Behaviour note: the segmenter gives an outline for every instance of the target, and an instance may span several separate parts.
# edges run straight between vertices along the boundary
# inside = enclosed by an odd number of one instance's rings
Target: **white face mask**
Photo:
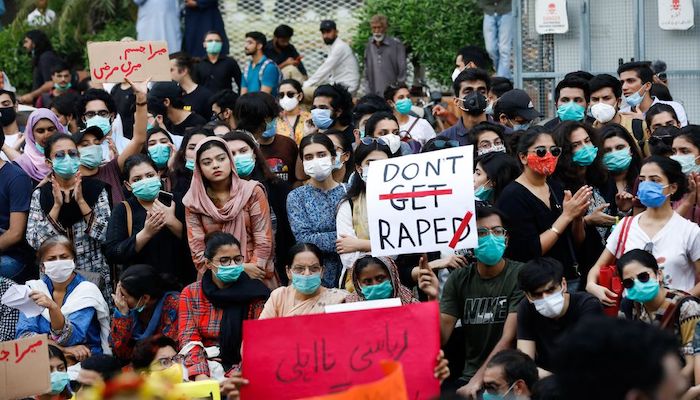
[[[453,83],[457,78],[460,73],[461,73],[461,69],[457,67],[456,67],[453,72],[451,76]]]
[[[366,183],[368,178],[369,166],[364,166],[366,167],[362,167],[361,175],[361,179]]]
[[[293,110],[298,106],[299,102],[297,98],[296,97],[290,98],[285,95],[285,97],[279,100],[279,103],[283,110],[287,111],[288,112]]]
[[[305,160],[303,163],[304,168],[304,172],[309,176],[317,181],[321,182],[326,180],[331,174],[333,169],[333,164],[330,156],[320,158],[315,158],[312,160]]]
[[[558,317],[561,313],[563,309],[564,305],[564,300],[563,289],[559,292],[533,301],[536,311],[546,318],[553,318]]]
[[[65,282],[69,279],[75,268],[74,260],[57,260],[55,261],[47,261],[43,262],[44,268],[44,273],[52,282],[61,283]]]
[[[601,123],[606,123],[610,121],[615,117],[616,111],[615,107],[603,102],[599,102],[590,107],[591,116]]]
[[[393,154],[396,154],[398,150],[399,151],[401,144],[401,139],[398,135],[394,134],[386,134],[388,135],[381,136],[381,139],[385,141]]]

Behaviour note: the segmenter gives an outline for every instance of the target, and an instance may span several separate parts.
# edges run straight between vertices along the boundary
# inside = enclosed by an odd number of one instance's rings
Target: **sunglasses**
[[[537,156],[541,158],[545,157],[548,151],[552,156],[557,157],[561,155],[562,151],[561,147],[555,146],[553,146],[548,149],[546,147],[542,146],[538,146],[531,152],[534,152]]]
[[[388,146],[390,145],[383,139],[381,137],[379,138],[370,137],[366,136],[361,141],[362,144],[366,145],[370,145],[376,142],[381,145]]]
[[[60,150],[55,153],[54,158],[63,158],[67,155],[72,158],[76,158],[80,156],[77,150],[71,149],[69,150]]]
[[[289,91],[287,92],[279,92],[278,94],[278,98],[281,99],[285,97],[285,95],[289,98],[294,98],[298,93],[293,91]]]
[[[460,147],[460,143],[458,141],[454,140],[435,140],[431,143],[433,143],[434,147],[439,149],[448,148]]]
[[[651,146],[655,146],[661,143],[662,143],[668,146],[672,146],[674,138],[673,136],[651,136],[648,140],[648,142]]]
[[[638,280],[642,283],[644,283],[648,282],[650,278],[650,274],[647,272],[643,272],[639,274],[638,274],[636,278]],[[623,287],[627,289],[631,289],[634,285],[635,283],[635,279],[631,278],[627,278],[622,281]]]
[[[54,132],[58,129],[54,126],[49,126],[51,127],[43,128],[37,128],[33,131],[36,133],[41,134],[47,133],[45,132],[52,133]]]

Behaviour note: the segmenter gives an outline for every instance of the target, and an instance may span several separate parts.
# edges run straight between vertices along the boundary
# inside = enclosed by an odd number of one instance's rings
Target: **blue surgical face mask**
[[[531,126],[531,122],[527,122],[529,123],[519,124],[513,124],[513,128],[512,126],[513,131],[523,131],[527,130]]]
[[[639,184],[637,196],[642,204],[646,207],[651,208],[656,208],[661,207],[665,203],[667,196],[663,193],[663,189],[667,187],[660,184],[656,182],[650,181],[644,181]]]
[[[623,96],[623,97],[625,101],[629,106],[634,107],[638,106],[643,100],[645,95],[641,95],[640,92],[644,89],[640,89],[640,90],[634,93],[628,97]]]
[[[310,295],[314,293],[318,290],[321,285],[321,274],[305,275],[292,273],[292,285],[295,289],[301,293],[306,295]]]
[[[334,121],[332,117],[332,111],[329,109],[324,109],[316,108],[311,111],[312,120],[315,126],[320,129],[327,129],[332,126]]]
[[[185,168],[191,171],[194,171],[195,165],[195,164],[194,160],[190,159],[187,159],[185,163]]]
[[[244,265],[235,265],[233,266],[219,266],[215,275],[220,280],[225,283],[231,283],[237,281],[240,277],[242,272],[244,272]]]
[[[692,173],[696,173],[700,172],[700,165],[697,164],[696,161],[699,157],[692,154],[687,154],[683,155],[679,154],[680,155],[676,155],[669,157],[676,161],[680,164],[682,168],[682,172],[686,175],[688,175]]]
[[[336,154],[335,161],[333,166],[333,170],[338,170],[342,168],[343,166],[343,164],[341,158],[345,153],[343,152]]]
[[[492,187],[488,187],[487,188],[485,184],[478,187],[475,191],[475,197],[482,201],[489,201],[493,193],[493,189]]]
[[[164,168],[167,164],[170,157],[171,148],[168,145],[160,143],[162,144],[157,144],[148,148],[149,155],[158,168],[160,169]]]
[[[373,300],[386,299],[391,298],[394,292],[393,287],[390,280],[387,279],[383,282],[379,284],[374,285],[370,285],[361,287],[362,294],[363,294],[366,300]]]
[[[271,138],[275,136],[276,132],[277,119],[275,118],[266,124],[266,128],[264,132],[261,134],[262,138],[266,138],[267,139]]]
[[[596,157],[598,152],[598,148],[592,145],[585,145],[573,153],[572,161],[574,165],[581,166],[587,166],[591,165],[594,161]]]
[[[477,260],[488,266],[496,265],[502,258],[506,248],[506,240],[505,236],[496,236],[492,234],[478,238],[478,245],[474,250]]]
[[[652,277],[646,282],[642,282],[637,279],[634,280],[634,287],[627,289],[627,298],[633,301],[642,303],[646,303],[654,299],[660,290],[660,286],[659,282]]]
[[[557,110],[557,115],[561,121],[581,121],[584,119],[585,111],[585,107],[578,104],[571,100],[570,102],[560,105]]]
[[[150,178],[146,178],[138,181],[131,184],[132,192],[134,196],[141,200],[146,201],[152,201],[156,199],[161,189],[161,181],[158,175]]]
[[[631,163],[632,159],[629,148],[626,148],[614,151],[605,154],[602,159],[604,164],[609,171],[615,173],[621,172],[627,169]]]
[[[252,152],[249,153],[239,154],[234,157],[234,162],[237,174],[241,177],[245,177],[249,176],[252,172],[255,166],[255,160]]]
[[[79,169],[80,163],[80,157],[71,157],[66,154],[62,159],[57,157],[53,159],[52,164],[53,171],[59,176],[64,179],[69,179],[76,175]]]
[[[107,136],[111,129],[111,123],[109,119],[98,115],[86,120],[86,127],[96,126],[100,128],[104,135]]]
[[[84,166],[89,169],[93,169],[99,167],[103,160],[103,150],[101,145],[91,145],[79,149],[80,159],[80,163]]]
[[[65,389],[68,384],[70,380],[68,373],[64,371],[55,371],[50,373],[51,389],[51,394],[57,395],[61,393]]]

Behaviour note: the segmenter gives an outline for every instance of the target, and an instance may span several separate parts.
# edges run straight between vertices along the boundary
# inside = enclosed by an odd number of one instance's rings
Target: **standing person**
[[[50,138],[46,145],[45,156],[53,171],[49,180],[35,190],[32,194],[26,237],[28,242],[34,249],[38,249],[45,240],[54,236],[63,235],[71,238],[76,250],[75,259],[76,269],[83,271],[97,273],[104,282],[103,295],[109,301],[112,290],[110,271],[101,249],[110,215],[110,209],[106,185],[98,180],[82,179],[78,173],[79,167],[79,152],[71,136],[64,134],[56,134]]]
[[[185,109],[196,113],[203,118],[208,118],[211,112],[210,98],[212,97],[213,93],[205,87],[196,83],[192,77],[194,61],[190,56],[185,53],[175,53],[170,55],[170,60],[171,64],[170,69],[171,79],[179,84],[183,91],[183,101],[185,105]]]
[[[19,98],[20,102],[26,104],[32,104],[37,97],[43,92],[53,86],[51,79],[51,70],[52,66],[62,61],[53,50],[51,43],[47,35],[43,31],[37,30],[32,30],[26,33],[22,43],[23,47],[32,57],[32,74],[33,78],[32,87],[32,92],[24,95]]]
[[[31,113],[27,121],[24,136],[25,144],[23,153],[10,149],[4,145],[3,150],[10,160],[22,168],[33,181],[34,187],[45,178],[50,173],[51,169],[46,161],[45,150],[48,140],[55,133],[63,133],[64,129],[55,115],[49,109],[37,109]]]
[[[325,287],[337,287],[342,267],[339,256],[336,251],[336,222],[335,213],[338,205],[347,192],[345,186],[336,182],[332,176],[332,170],[337,154],[332,141],[325,134],[314,134],[303,138],[300,147],[300,157],[302,161],[305,174],[311,177],[308,184],[294,189],[287,198],[287,206],[289,222],[297,242],[311,243],[317,246],[323,253],[324,276],[322,280]]]
[[[275,62],[280,70],[283,79],[293,79],[299,82],[303,82],[308,75],[306,70],[301,60],[302,56],[297,51],[293,44],[289,43],[295,31],[290,26],[282,24],[276,27],[273,33],[273,40],[268,42],[264,49],[264,55]]]
[[[181,51],[182,37],[180,19],[181,5],[178,0],[133,0],[138,7],[138,13],[136,27],[138,41],[158,41],[163,40],[167,42],[168,49],[168,53],[175,53]]]
[[[368,87],[367,93],[380,95],[384,95],[387,86],[396,82],[405,83],[407,78],[406,73],[407,68],[406,55],[406,51],[402,42],[397,38],[386,35],[388,24],[387,16],[380,14],[376,14],[370,18],[370,25],[372,34],[365,46],[364,59],[364,78],[366,79]]]
[[[269,204],[262,184],[255,181],[245,181],[238,176],[231,152],[224,140],[217,137],[209,137],[199,143],[196,149],[196,162],[191,187],[182,201],[185,206],[187,234],[194,264],[200,276],[206,271],[204,235],[214,231],[221,231],[236,234],[240,239],[240,250],[245,260],[245,271],[252,278],[262,280],[270,289],[279,286],[279,281],[275,272],[273,262],[273,250],[274,246]]]
[[[592,123],[592,119],[587,119],[586,112],[590,99],[590,90],[588,82],[575,76],[562,79],[555,88],[556,117],[550,120],[543,125],[547,129],[553,131],[561,122],[568,121],[587,122]]]
[[[454,103],[460,110],[460,117],[456,124],[441,132],[441,136],[445,136],[451,140],[457,140],[462,146],[469,144],[467,135],[468,131],[478,124],[487,121],[487,116],[485,112],[487,107],[487,103],[486,96],[490,89],[490,78],[485,70],[473,68],[468,68],[459,73],[453,83],[453,90],[455,94]]]
[[[241,91],[241,95],[261,91],[276,96],[280,79],[280,71],[275,62],[264,55],[263,50],[267,42],[265,35],[259,32],[248,32],[245,36],[245,41],[244,50],[246,55],[251,57],[251,61],[245,67],[242,76]]]
[[[195,81],[215,93],[221,90],[234,90],[238,91],[241,86],[241,71],[236,60],[222,52],[223,44],[223,36],[217,31],[208,31],[204,37],[203,47],[206,51],[206,57],[203,57],[200,62],[196,64],[193,75]]]
[[[514,20],[512,10],[512,2],[508,0],[480,0],[478,3],[484,12],[483,25],[483,33],[485,46],[496,69],[496,76],[512,79],[512,76],[510,67],[511,63],[511,52],[514,29]]]
[[[311,98],[313,93],[319,85],[327,83],[334,84],[338,83],[344,85],[350,93],[354,95],[357,91],[359,87],[360,76],[358,63],[352,50],[348,44],[342,40],[338,38],[338,31],[335,22],[331,20],[325,20],[321,22],[320,27],[324,43],[330,47],[328,56],[323,63],[303,84],[304,93],[306,97]]]
[[[427,120],[410,115],[411,109],[413,105],[408,86],[404,83],[389,84],[383,94],[385,101],[391,106],[399,124],[400,135],[404,138],[410,138],[420,143],[421,147],[425,145],[428,141],[436,136],[435,131]]]
[[[0,158],[6,161],[10,160],[4,151],[4,145],[9,149],[16,149],[16,145],[19,145],[18,140],[22,139],[22,133],[20,130],[17,120],[17,114],[19,103],[14,92],[0,89],[0,124],[4,138],[4,142],[2,146],[0,146]]]
[[[221,54],[226,55],[229,53],[229,42],[225,32],[225,28],[220,10],[219,9],[219,0],[185,0],[184,17],[184,25],[185,29],[183,41],[183,46],[184,50],[193,57],[197,57],[201,58],[205,56],[205,50],[200,45],[200,41],[209,32],[214,31],[219,32],[222,44]]]
[[[288,137],[294,140],[298,145],[304,136],[304,129],[307,121],[311,119],[311,113],[302,108],[301,103],[303,102],[304,96],[300,82],[293,79],[286,79],[281,82],[279,87],[278,102],[283,111],[278,118],[276,124],[276,134]]]

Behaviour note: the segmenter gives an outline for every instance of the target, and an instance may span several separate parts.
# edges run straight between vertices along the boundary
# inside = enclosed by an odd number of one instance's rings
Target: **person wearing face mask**
[[[603,164],[608,171],[615,182],[615,200],[618,212],[628,213],[634,205],[634,197],[631,193],[634,186],[638,184],[637,180],[642,160],[642,156],[636,141],[630,136],[628,131],[621,125],[611,123],[604,126],[600,131],[604,152],[602,160]]]
[[[518,274],[518,283],[528,300],[520,303],[517,310],[517,348],[535,361],[538,367],[540,378],[551,374],[553,364],[553,358],[559,343],[586,317],[602,315],[602,307],[595,297],[585,292],[568,292],[566,280],[563,275],[564,269],[559,261],[548,257],[534,259],[525,264]]]
[[[8,156],[4,153],[5,148],[17,150],[17,146],[21,146],[22,141],[18,143],[22,136],[22,133],[17,122],[17,110],[19,105],[15,93],[7,90],[0,89],[0,125],[5,138],[4,143],[0,148],[0,159],[7,161],[9,160]]]
[[[56,133],[64,133],[63,127],[60,123],[55,115],[49,109],[38,109],[30,113],[23,136],[25,142],[24,149],[22,153],[6,145],[2,147],[4,153],[10,161],[12,161],[25,171],[33,181],[34,186],[38,185],[51,171],[45,156],[45,147],[49,138]]]
[[[67,373],[68,362],[62,350],[55,345],[49,344],[48,349],[50,372],[50,376],[51,388],[50,392],[39,395],[34,397],[35,400],[67,400],[72,398],[73,394],[70,388],[70,378],[68,372]]]
[[[486,97],[490,88],[490,79],[486,71],[474,68],[467,68],[461,72],[453,82],[453,89],[455,94],[454,103],[461,111],[461,115],[457,123],[441,133],[441,135],[457,141],[462,145],[469,145],[467,134],[469,130],[479,123],[487,121],[487,116],[485,112],[488,105]]]
[[[324,287],[321,282],[325,272],[326,266],[323,261],[325,256],[319,247],[310,243],[299,242],[289,249],[288,260],[286,271],[290,282],[289,286],[281,287],[273,291],[265,304],[259,319],[264,319],[305,315],[325,313],[325,306],[344,303],[349,293],[341,289]]]
[[[148,157],[142,154],[138,154],[129,158],[125,164],[125,186],[133,196],[115,206],[109,219],[103,251],[108,262],[121,265],[148,264],[160,273],[167,273],[173,275],[181,285],[188,284],[196,278],[187,245],[184,223],[185,218],[181,195],[159,197],[162,185],[154,164]]]
[[[700,126],[696,125],[688,125],[680,130],[680,134],[674,137],[672,146],[673,154],[670,158],[677,161],[681,166],[683,172],[688,178],[688,192],[680,202],[675,202],[673,205],[676,212],[693,222],[700,222],[700,211],[697,206],[698,198],[698,192],[700,188]]]
[[[640,184],[637,193],[637,197],[646,210],[634,216],[629,226],[626,239],[621,238],[622,224],[618,224],[608,238],[606,248],[588,275],[586,290],[598,298],[605,305],[613,305],[617,298],[616,294],[597,284],[601,266],[610,265],[622,254],[616,254],[619,241],[624,240],[625,250],[643,249],[651,253],[660,262],[659,266],[664,284],[675,289],[681,290],[697,296],[700,292],[700,284],[696,284],[696,271],[700,270],[700,226],[684,218],[672,209],[671,202],[680,200],[687,191],[688,185],[687,177],[683,173],[679,163],[666,157],[654,155],[644,160],[639,175]]]
[[[287,284],[285,268],[285,258],[288,249],[295,243],[287,215],[286,201],[291,188],[289,183],[278,178],[270,169],[265,157],[252,136],[244,131],[232,131],[222,137],[227,143],[233,157],[236,170],[240,178],[247,181],[256,181],[263,184],[271,210],[271,222],[274,235],[275,255],[275,269],[283,285]]]
[[[388,24],[388,20],[386,16],[381,14],[375,14],[370,19],[370,26],[372,35],[365,45],[364,58],[364,75],[367,85],[367,93],[383,95],[386,88],[391,84],[398,82],[406,82],[407,61],[406,60],[406,51],[403,43],[397,38],[387,35]]]
[[[482,395],[483,400],[504,400],[508,399],[517,400],[530,400],[533,388],[539,380],[537,366],[531,358],[519,350],[511,349],[506,349],[493,356],[487,365],[484,376],[484,391]]]
[[[428,141],[436,136],[435,131],[428,121],[423,118],[418,118],[410,114],[413,106],[408,86],[402,82],[389,85],[384,92],[384,98],[392,110],[399,124],[399,128],[403,140],[412,139],[420,144],[421,148]]]
[[[256,92],[242,95],[236,103],[234,113],[238,129],[250,132],[258,143],[273,173],[283,180],[293,184],[297,181],[295,171],[298,154],[298,148],[296,142],[288,136],[276,135],[277,125],[279,121],[280,107],[271,94]]]
[[[492,63],[489,55],[485,49],[477,46],[470,45],[464,47],[459,50],[455,58],[455,68],[451,75],[452,81],[454,82],[460,73],[464,70],[470,68],[477,68],[485,70],[491,70],[492,66]]]
[[[180,354],[185,355],[184,363],[189,381],[211,379],[223,380],[223,374],[234,368],[240,369],[243,320],[256,319],[260,314],[264,303],[270,297],[270,290],[260,280],[249,277],[244,268],[244,253],[241,248],[241,244],[233,235],[223,232],[213,232],[206,236],[204,254],[206,265],[202,279],[187,286],[180,294],[178,320]],[[217,351],[217,360],[207,360],[207,352],[213,346]]]
[[[101,89],[88,88],[80,97],[75,107],[80,130],[93,126],[98,126],[102,131],[105,138],[101,143],[103,150],[103,158],[107,161],[116,158],[120,152],[123,152],[129,144],[122,127],[125,123],[130,123],[132,127],[131,134],[133,138],[134,112],[134,103],[129,103],[129,111],[131,114],[127,121],[122,120],[121,116],[118,112],[117,104],[110,94]],[[146,92],[146,83],[143,82],[138,84],[142,92]],[[122,84],[129,85],[128,80]]]
[[[40,95],[35,102],[35,106],[38,108],[48,108],[54,99],[67,93],[78,94],[72,87],[71,79],[72,80],[71,71],[69,65],[64,62],[60,62],[52,66],[51,71],[51,79],[53,83],[53,87],[48,91]]]
[[[674,109],[670,106],[666,104],[653,104],[646,113],[644,118],[646,123],[647,133],[649,137],[648,141],[650,153],[654,154],[670,156],[672,152],[671,146],[672,142],[672,137],[676,135],[681,126],[677,115]],[[658,132],[662,128],[672,129],[670,131]]]
[[[493,108],[493,112],[494,120],[512,133],[518,131],[523,131],[528,129],[534,120],[542,117],[541,113],[535,109],[532,101],[529,96],[525,91],[518,89],[513,89],[503,94],[496,102]]]
[[[334,180],[339,183],[348,183],[351,179],[354,173],[354,169],[352,167],[352,160],[354,156],[353,148],[345,142],[345,136],[343,132],[330,129],[323,133],[331,139],[335,147],[337,155],[333,167],[333,171],[332,175]]]
[[[654,105],[659,103],[671,106],[674,110],[680,123],[680,127],[686,126],[688,123],[687,115],[684,108],[680,103],[673,101],[663,101],[653,97],[650,92],[654,79],[654,73],[648,62],[637,61],[623,64],[618,67],[617,73],[622,84],[623,99],[627,105],[619,110],[624,113],[627,112],[635,115],[639,118],[643,118],[650,108]]]
[[[57,116],[66,133],[73,133],[79,131],[77,118],[75,112],[75,104],[79,102],[80,95],[76,93],[67,93],[52,100],[49,109]]]
[[[523,292],[517,287],[517,274],[523,264],[503,257],[509,241],[509,233],[504,227],[506,221],[502,212],[494,207],[476,206],[478,245],[475,249],[476,261],[454,270],[447,278],[440,300],[441,341],[453,367],[453,374],[457,379],[449,384],[450,391],[456,390],[458,395],[464,397],[471,396],[475,398],[478,392],[483,388],[486,368],[489,359],[501,350],[511,347],[516,334],[516,310],[523,297]],[[459,319],[461,326],[454,326]]]
[[[84,278],[76,269],[76,254],[72,243],[65,236],[56,235],[43,242],[37,252],[37,257],[42,275],[41,279],[27,281],[26,284],[31,290],[29,297],[37,305],[44,308],[40,315],[29,317],[21,311],[17,327],[16,338],[22,338],[40,334],[47,334],[50,340],[63,351],[65,355],[79,362],[94,354],[112,354],[108,343],[109,329],[109,309],[98,287]]]
[[[109,197],[104,183],[97,180],[83,179],[78,172],[80,163],[78,150],[71,136],[64,134],[56,134],[48,140],[45,150],[46,161],[53,171],[49,180],[32,192],[26,237],[28,242],[34,249],[38,249],[45,240],[53,236],[64,235],[71,237],[77,251],[75,263],[77,270],[98,274],[104,283],[102,290],[105,298],[110,303],[112,288],[110,271],[101,249],[110,215]]]
[[[303,163],[304,172],[311,178],[306,185],[294,189],[287,198],[287,213],[292,231],[297,242],[314,243],[323,253],[323,263],[324,267],[323,285],[330,288],[337,287],[342,267],[336,248],[336,241],[337,237],[335,212],[338,205],[347,192],[346,186],[335,181],[332,176],[333,165],[337,156],[335,146],[328,136],[321,134],[314,134],[303,138],[300,147],[300,156]]]
[[[475,159],[474,178],[474,191],[476,199],[488,204],[496,204],[504,188],[518,177],[521,171],[516,161],[513,157],[501,152],[493,152],[479,156]]]
[[[494,152],[502,153],[506,153],[510,150],[506,148],[506,142],[504,134],[504,128],[500,125],[489,122],[482,122],[471,129],[468,133],[469,140],[474,146],[474,157],[476,157]]]
[[[177,336],[175,339],[163,334],[154,334],[136,342],[131,353],[131,364],[134,370],[143,373],[155,373],[173,383],[179,383],[183,382],[184,374],[184,356],[179,354],[177,350],[179,347],[177,341]]]
[[[228,40],[223,41],[224,37],[217,31],[209,31],[203,37],[202,47],[206,50],[206,57],[201,57],[200,62],[195,65],[193,74],[195,82],[199,83],[213,92],[216,93],[222,90],[237,91],[241,86],[242,73],[236,60],[232,57],[228,55],[228,51],[223,51],[224,46],[228,47]]]
[[[354,292],[346,298],[345,302],[353,302],[369,300],[377,300],[393,298],[399,298],[402,305],[420,302],[409,289],[400,283],[398,268],[393,259],[384,257],[378,258],[366,254],[355,262],[351,269]],[[429,301],[437,300],[438,288],[437,279],[427,263],[421,264],[420,290],[427,295]]]
[[[301,107],[304,96],[300,82],[293,79],[284,79],[280,84],[279,88],[278,101],[282,111],[276,122],[276,134],[288,137],[292,139],[299,144],[304,135],[304,127],[307,121],[311,119],[311,114]]]
[[[131,361],[135,343],[155,335],[163,335],[174,340],[178,339],[178,303],[180,287],[177,283],[173,282],[171,275],[159,273],[151,265],[137,264],[128,267],[121,275],[113,298],[115,306],[111,324],[111,330],[110,343],[114,351],[114,356],[123,361]]]
[[[549,130],[554,130],[561,122],[570,121],[574,121],[592,123],[592,119],[588,118],[586,114],[590,98],[590,89],[587,81],[575,76],[571,76],[560,81],[555,88],[556,117],[546,122],[543,126]]]
[[[180,148],[175,152],[172,164],[169,168],[170,171],[168,180],[171,182],[171,191],[177,196],[182,197],[189,189],[191,182],[194,169],[195,159],[195,149],[197,144],[208,137],[215,136],[213,131],[206,128],[190,129],[184,136]]]
[[[392,113],[380,112],[376,112],[368,119],[365,125],[366,136],[375,139],[380,139],[388,146],[391,151],[393,156],[400,156],[413,154],[413,150],[409,143],[401,140],[399,129],[398,122]]]

